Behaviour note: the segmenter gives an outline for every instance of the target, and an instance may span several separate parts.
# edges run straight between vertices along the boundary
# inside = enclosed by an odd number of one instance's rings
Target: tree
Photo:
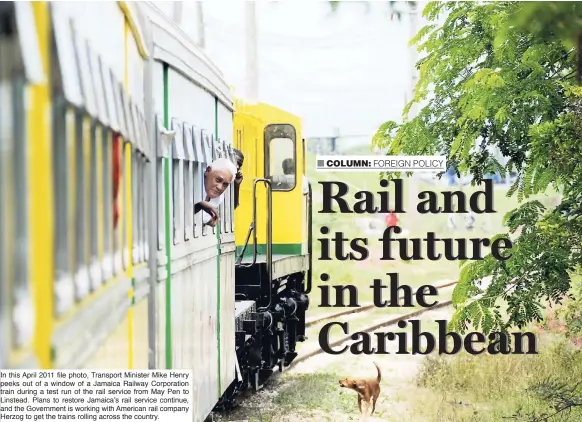
[[[581,210],[582,194],[582,136],[580,89],[576,83],[576,51],[570,38],[548,29],[551,25],[562,27],[558,15],[578,24],[567,28],[577,34],[579,26],[580,7],[574,4],[559,5],[549,2],[530,3],[526,2],[434,2],[427,5],[423,13],[432,23],[422,28],[411,42],[427,55],[416,64],[420,74],[413,99],[405,108],[402,124],[391,121],[382,124],[373,139],[374,144],[387,150],[388,155],[427,155],[444,154],[458,173],[471,174],[475,183],[479,183],[490,172],[516,171],[518,176],[507,195],[517,195],[521,205],[506,215],[505,220],[509,234],[521,230],[510,251],[512,259],[499,261],[489,255],[483,260],[463,264],[453,299],[456,310],[450,327],[462,332],[471,324],[487,333],[494,329],[505,331],[511,326],[522,327],[529,322],[542,319],[543,299],[558,302],[568,293],[571,274],[581,262],[580,246],[582,238]],[[562,192],[561,204],[548,210],[538,201],[522,202],[534,194],[543,192],[551,185]],[[414,118],[408,119],[407,114],[413,102],[425,104]],[[507,303],[508,318],[504,321],[498,309],[499,298]],[[502,166],[491,152],[496,149],[510,160]],[[530,18],[541,11],[546,22],[538,27]],[[478,286],[489,275],[491,279],[489,287],[483,291]],[[440,13],[448,14],[442,26],[434,24]],[[399,177],[399,173],[389,173],[387,178]]]

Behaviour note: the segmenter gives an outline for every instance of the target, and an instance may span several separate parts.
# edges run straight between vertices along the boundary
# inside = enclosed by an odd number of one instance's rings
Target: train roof
[[[214,95],[229,109],[233,110],[233,98],[230,87],[219,68],[215,65],[201,48],[171,19],[151,1],[135,2],[151,23],[151,30],[147,37],[153,47],[151,52],[154,60],[163,61],[186,77]]]
[[[288,121],[302,121],[301,117],[281,108],[263,102],[251,103],[245,102],[244,98],[235,98],[235,111],[242,113],[257,113],[270,123],[284,123]]]

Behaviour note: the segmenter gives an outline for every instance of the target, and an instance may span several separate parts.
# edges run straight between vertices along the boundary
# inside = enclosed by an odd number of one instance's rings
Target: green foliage
[[[513,16],[502,29],[499,34],[499,39],[502,40],[507,37],[507,33],[514,27],[521,29],[533,34],[537,37],[551,41],[558,41],[563,42],[569,48],[575,46],[577,37],[582,30],[582,4],[579,2],[533,2],[525,2],[520,8],[520,13]]]
[[[571,337],[582,337],[582,276],[579,269],[577,269],[577,274],[572,279],[571,294],[569,300],[564,307],[560,308],[556,311],[556,315],[565,325],[567,329],[567,335]]]
[[[578,37],[580,6],[569,4],[513,2],[432,2],[427,5],[422,14],[434,22],[443,12],[447,14],[442,25],[431,24],[420,30],[412,42],[425,56],[416,64],[420,75],[413,100],[405,108],[402,123],[387,122],[380,126],[373,139],[373,144],[386,150],[388,155],[446,155],[448,166],[455,168],[458,174],[470,174],[477,184],[489,173],[515,171],[518,179],[508,192],[509,196],[516,195],[520,202],[545,191],[551,184],[562,193],[561,203],[547,211],[539,202],[526,202],[506,216],[509,233],[515,237],[508,261],[498,261],[489,255],[483,260],[464,264],[453,299],[457,310],[450,327],[463,331],[472,323],[485,331],[506,329],[511,325],[522,326],[541,319],[542,300],[559,302],[569,289],[571,271],[580,261],[582,182],[582,160],[581,89],[575,84],[576,55],[571,39]],[[574,26],[562,28],[561,36],[549,29],[554,22],[559,28],[566,17]],[[498,299],[506,302],[508,317],[504,320],[498,310]],[[422,106],[417,115],[409,118],[408,113],[414,102]],[[547,25],[539,25],[531,20],[541,13]],[[494,151],[498,151],[508,160],[503,166],[496,157]],[[381,175],[388,178],[401,177],[397,172]],[[490,280],[487,288],[480,287],[484,280]],[[566,37],[565,30],[574,31]]]

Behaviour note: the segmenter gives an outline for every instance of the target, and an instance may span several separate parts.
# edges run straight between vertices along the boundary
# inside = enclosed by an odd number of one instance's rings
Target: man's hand
[[[235,180],[234,179],[235,184],[240,185],[242,183],[243,179],[243,175],[240,171],[236,173]]]
[[[211,221],[206,224],[210,226],[214,227],[217,223],[219,219],[219,216],[216,210],[213,206],[213,205],[206,201],[203,201],[199,203],[201,207],[204,211],[209,213],[212,219]]]

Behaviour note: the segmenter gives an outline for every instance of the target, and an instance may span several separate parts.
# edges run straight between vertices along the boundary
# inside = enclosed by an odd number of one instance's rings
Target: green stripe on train
[[[272,244],[272,255],[301,255],[302,249],[302,244]],[[257,244],[257,255],[266,255],[266,244]],[[253,245],[249,244],[246,248],[244,256],[247,257],[252,257],[253,253]],[[243,246],[236,246],[236,256],[238,257],[243,250]]]

